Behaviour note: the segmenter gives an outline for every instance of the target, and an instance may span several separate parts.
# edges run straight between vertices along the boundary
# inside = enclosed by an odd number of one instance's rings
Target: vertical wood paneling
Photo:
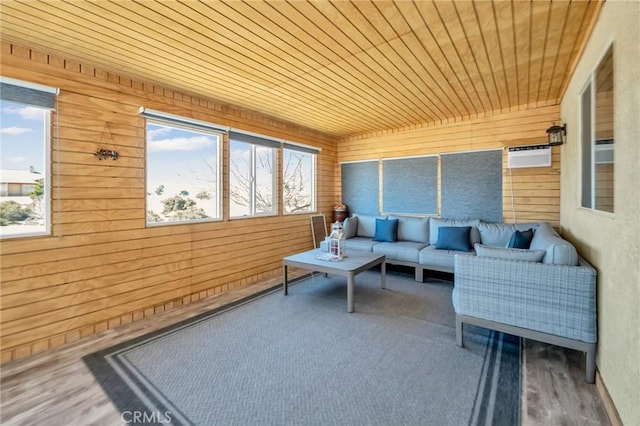
[[[280,275],[282,256],[313,247],[308,215],[295,215],[145,228],[145,123],[137,111],[143,106],[322,148],[317,165],[317,199],[319,211],[328,216],[336,199],[335,182],[336,146],[332,139],[318,132],[275,120],[255,112],[232,108],[207,99],[185,94],[17,45],[2,44],[2,76],[60,87],[52,148],[52,237],[2,240],[2,262],[0,269],[2,297],[0,304],[2,361],[8,361],[75,340],[84,336],[268,277]],[[118,150],[120,157],[117,161],[99,161],[94,154],[99,147]]]

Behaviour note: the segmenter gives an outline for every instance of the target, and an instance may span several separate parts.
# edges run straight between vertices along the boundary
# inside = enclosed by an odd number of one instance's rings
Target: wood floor
[[[0,396],[1,400],[0,421],[3,425],[117,425],[122,424],[121,414],[111,402],[82,361],[82,356],[144,334],[220,306],[278,284],[274,281],[268,281],[239,289],[162,313],[154,317],[121,326],[92,337],[22,360],[2,366]],[[595,385],[587,385],[584,380],[584,358],[581,353],[527,340],[525,347],[522,406],[522,425],[611,425]]]

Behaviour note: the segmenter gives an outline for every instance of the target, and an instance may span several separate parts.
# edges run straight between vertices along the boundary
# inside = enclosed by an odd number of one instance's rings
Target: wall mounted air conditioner
[[[614,147],[612,138],[605,140],[596,140],[594,148],[594,160],[595,164],[614,164],[613,151]]]
[[[551,146],[547,145],[534,145],[530,146],[526,146],[508,147],[508,168],[519,168],[542,167],[547,167],[551,166]]]

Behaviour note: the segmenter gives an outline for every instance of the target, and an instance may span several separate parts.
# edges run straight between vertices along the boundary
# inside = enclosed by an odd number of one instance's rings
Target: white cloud
[[[30,106],[24,107],[7,107],[2,110],[7,113],[19,115],[22,119],[31,120],[38,120],[42,121],[43,119],[45,110],[41,108],[34,107]]]
[[[162,127],[158,126],[157,128],[153,129],[147,131],[147,135],[148,139],[152,141],[158,137],[164,134],[171,132],[172,129],[168,127]]]
[[[14,127],[9,127],[0,129],[0,134],[17,135],[23,134],[25,133],[32,132],[32,129],[26,128],[17,127],[13,126]]]
[[[7,157],[4,159],[8,162],[13,163],[20,163],[27,160],[28,157],[24,156],[15,156],[13,157]]]
[[[151,139],[149,145],[149,151],[154,152],[181,151],[192,151],[204,149],[212,146],[216,143],[215,139],[205,136],[197,136],[188,138],[184,137],[156,140]]]

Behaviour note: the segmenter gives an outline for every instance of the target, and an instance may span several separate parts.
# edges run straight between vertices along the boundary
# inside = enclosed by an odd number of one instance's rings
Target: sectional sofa
[[[550,224],[544,222],[519,224],[491,223],[476,219],[460,220],[433,217],[377,216],[354,214],[342,223],[347,257],[350,250],[364,250],[385,255],[386,263],[415,267],[415,281],[423,282],[425,270],[454,273],[453,305],[456,315],[456,337],[458,346],[463,346],[463,324],[471,324],[586,352],[586,381],[594,384],[597,333],[596,290],[596,270],[579,256],[574,246],[560,236]]]

